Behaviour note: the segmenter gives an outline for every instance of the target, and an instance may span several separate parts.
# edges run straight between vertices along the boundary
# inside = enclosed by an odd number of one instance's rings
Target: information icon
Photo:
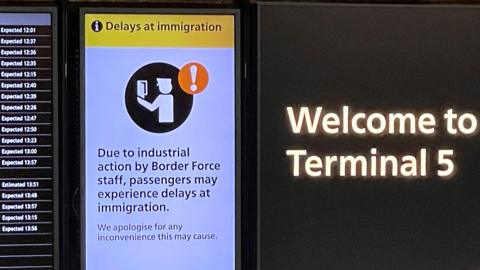
[[[91,27],[94,32],[99,32],[103,29],[103,25],[100,21],[96,20],[92,22]]]

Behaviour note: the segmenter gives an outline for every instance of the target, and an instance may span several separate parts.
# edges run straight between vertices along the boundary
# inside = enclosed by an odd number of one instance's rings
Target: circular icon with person
[[[141,128],[150,132],[157,133],[163,133],[171,131],[182,125],[188,117],[192,109],[193,101],[193,95],[183,90],[179,84],[178,75],[180,70],[175,66],[165,63],[152,63],[144,66],[139,69],[133,74],[128,82],[125,93],[125,100],[126,108],[132,120]]]

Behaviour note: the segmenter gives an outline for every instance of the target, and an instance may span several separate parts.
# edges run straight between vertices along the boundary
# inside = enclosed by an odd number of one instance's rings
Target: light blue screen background
[[[173,270],[221,270],[234,269],[235,258],[235,92],[234,49],[214,48],[210,49],[138,48],[86,48],[85,53],[85,194],[85,242],[86,270],[102,270],[106,269],[125,270],[139,269],[144,270],[162,269]],[[211,188],[213,197],[206,199],[194,199],[186,201],[181,199],[152,199],[159,204],[166,203],[171,210],[170,212],[124,213],[97,213],[97,202],[110,203],[109,201],[97,199],[97,191],[102,190],[127,190],[127,187],[111,186],[97,186],[97,177],[123,174],[127,180],[130,175],[143,176],[140,172],[108,173],[97,172],[97,163],[107,163],[113,159],[97,158],[97,148],[122,149],[153,148],[163,149],[190,146],[191,158],[146,158],[144,162],[152,161],[167,162],[177,160],[184,163],[194,160],[209,162],[221,162],[222,171],[192,174],[191,171],[165,172],[150,173],[147,175],[168,176],[219,176],[216,187],[202,186],[175,186],[181,189],[190,189]],[[130,76],[139,68],[149,63],[162,62],[171,64],[179,68],[191,61],[199,62],[207,68],[209,73],[209,84],[204,92],[194,96],[192,111],[186,121],[178,128],[168,133],[158,134],[145,131],[136,125],[130,118],[126,110],[124,99],[125,89]],[[97,242],[97,224],[156,223],[165,224],[184,224],[184,233],[216,233],[218,240],[189,241],[149,241]],[[114,158],[119,163],[134,163],[135,159],[122,158]],[[163,191],[167,186],[139,186],[137,189],[157,188]],[[122,199],[115,202],[140,203],[145,200],[130,200]]]
[[[47,13],[19,13],[15,12],[9,13],[0,11],[0,25],[4,25],[9,26],[9,25],[18,26],[47,26],[51,25],[51,14]]]

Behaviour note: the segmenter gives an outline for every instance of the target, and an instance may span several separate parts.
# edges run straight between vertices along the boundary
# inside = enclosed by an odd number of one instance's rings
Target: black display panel
[[[0,269],[55,269],[57,228],[56,223],[56,197],[55,193],[57,176],[56,133],[55,120],[56,116],[55,103],[56,92],[55,45],[55,14],[53,9],[45,8],[7,8],[3,7],[0,12],[0,229]]]
[[[477,30],[480,23],[479,7],[447,6],[277,4],[259,4],[259,40],[258,69],[259,111],[258,172],[259,196],[258,265],[261,270],[354,269],[425,270],[480,269],[480,186],[478,118],[480,114],[480,37]]]

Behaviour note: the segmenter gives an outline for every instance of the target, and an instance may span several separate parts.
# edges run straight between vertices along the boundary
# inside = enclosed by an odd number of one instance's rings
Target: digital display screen
[[[55,32],[53,11],[44,11],[36,13],[24,13],[25,11],[7,9],[0,12],[0,186],[0,269],[54,269],[55,231],[55,197],[54,193],[55,181],[55,159],[54,108],[56,85],[54,81],[54,50]]]
[[[83,270],[106,269],[126,270],[187,269],[193,270],[236,269],[236,174],[236,88],[236,17],[234,13],[221,14],[145,13],[130,13],[120,10],[101,12],[83,12],[82,53],[83,158],[82,181]]]
[[[423,270],[480,269],[480,168],[478,164],[480,152],[479,136],[480,104],[480,36],[477,29],[480,24],[480,8],[472,6],[323,4],[258,3],[258,105],[258,209],[258,264],[260,270],[360,269]]]

